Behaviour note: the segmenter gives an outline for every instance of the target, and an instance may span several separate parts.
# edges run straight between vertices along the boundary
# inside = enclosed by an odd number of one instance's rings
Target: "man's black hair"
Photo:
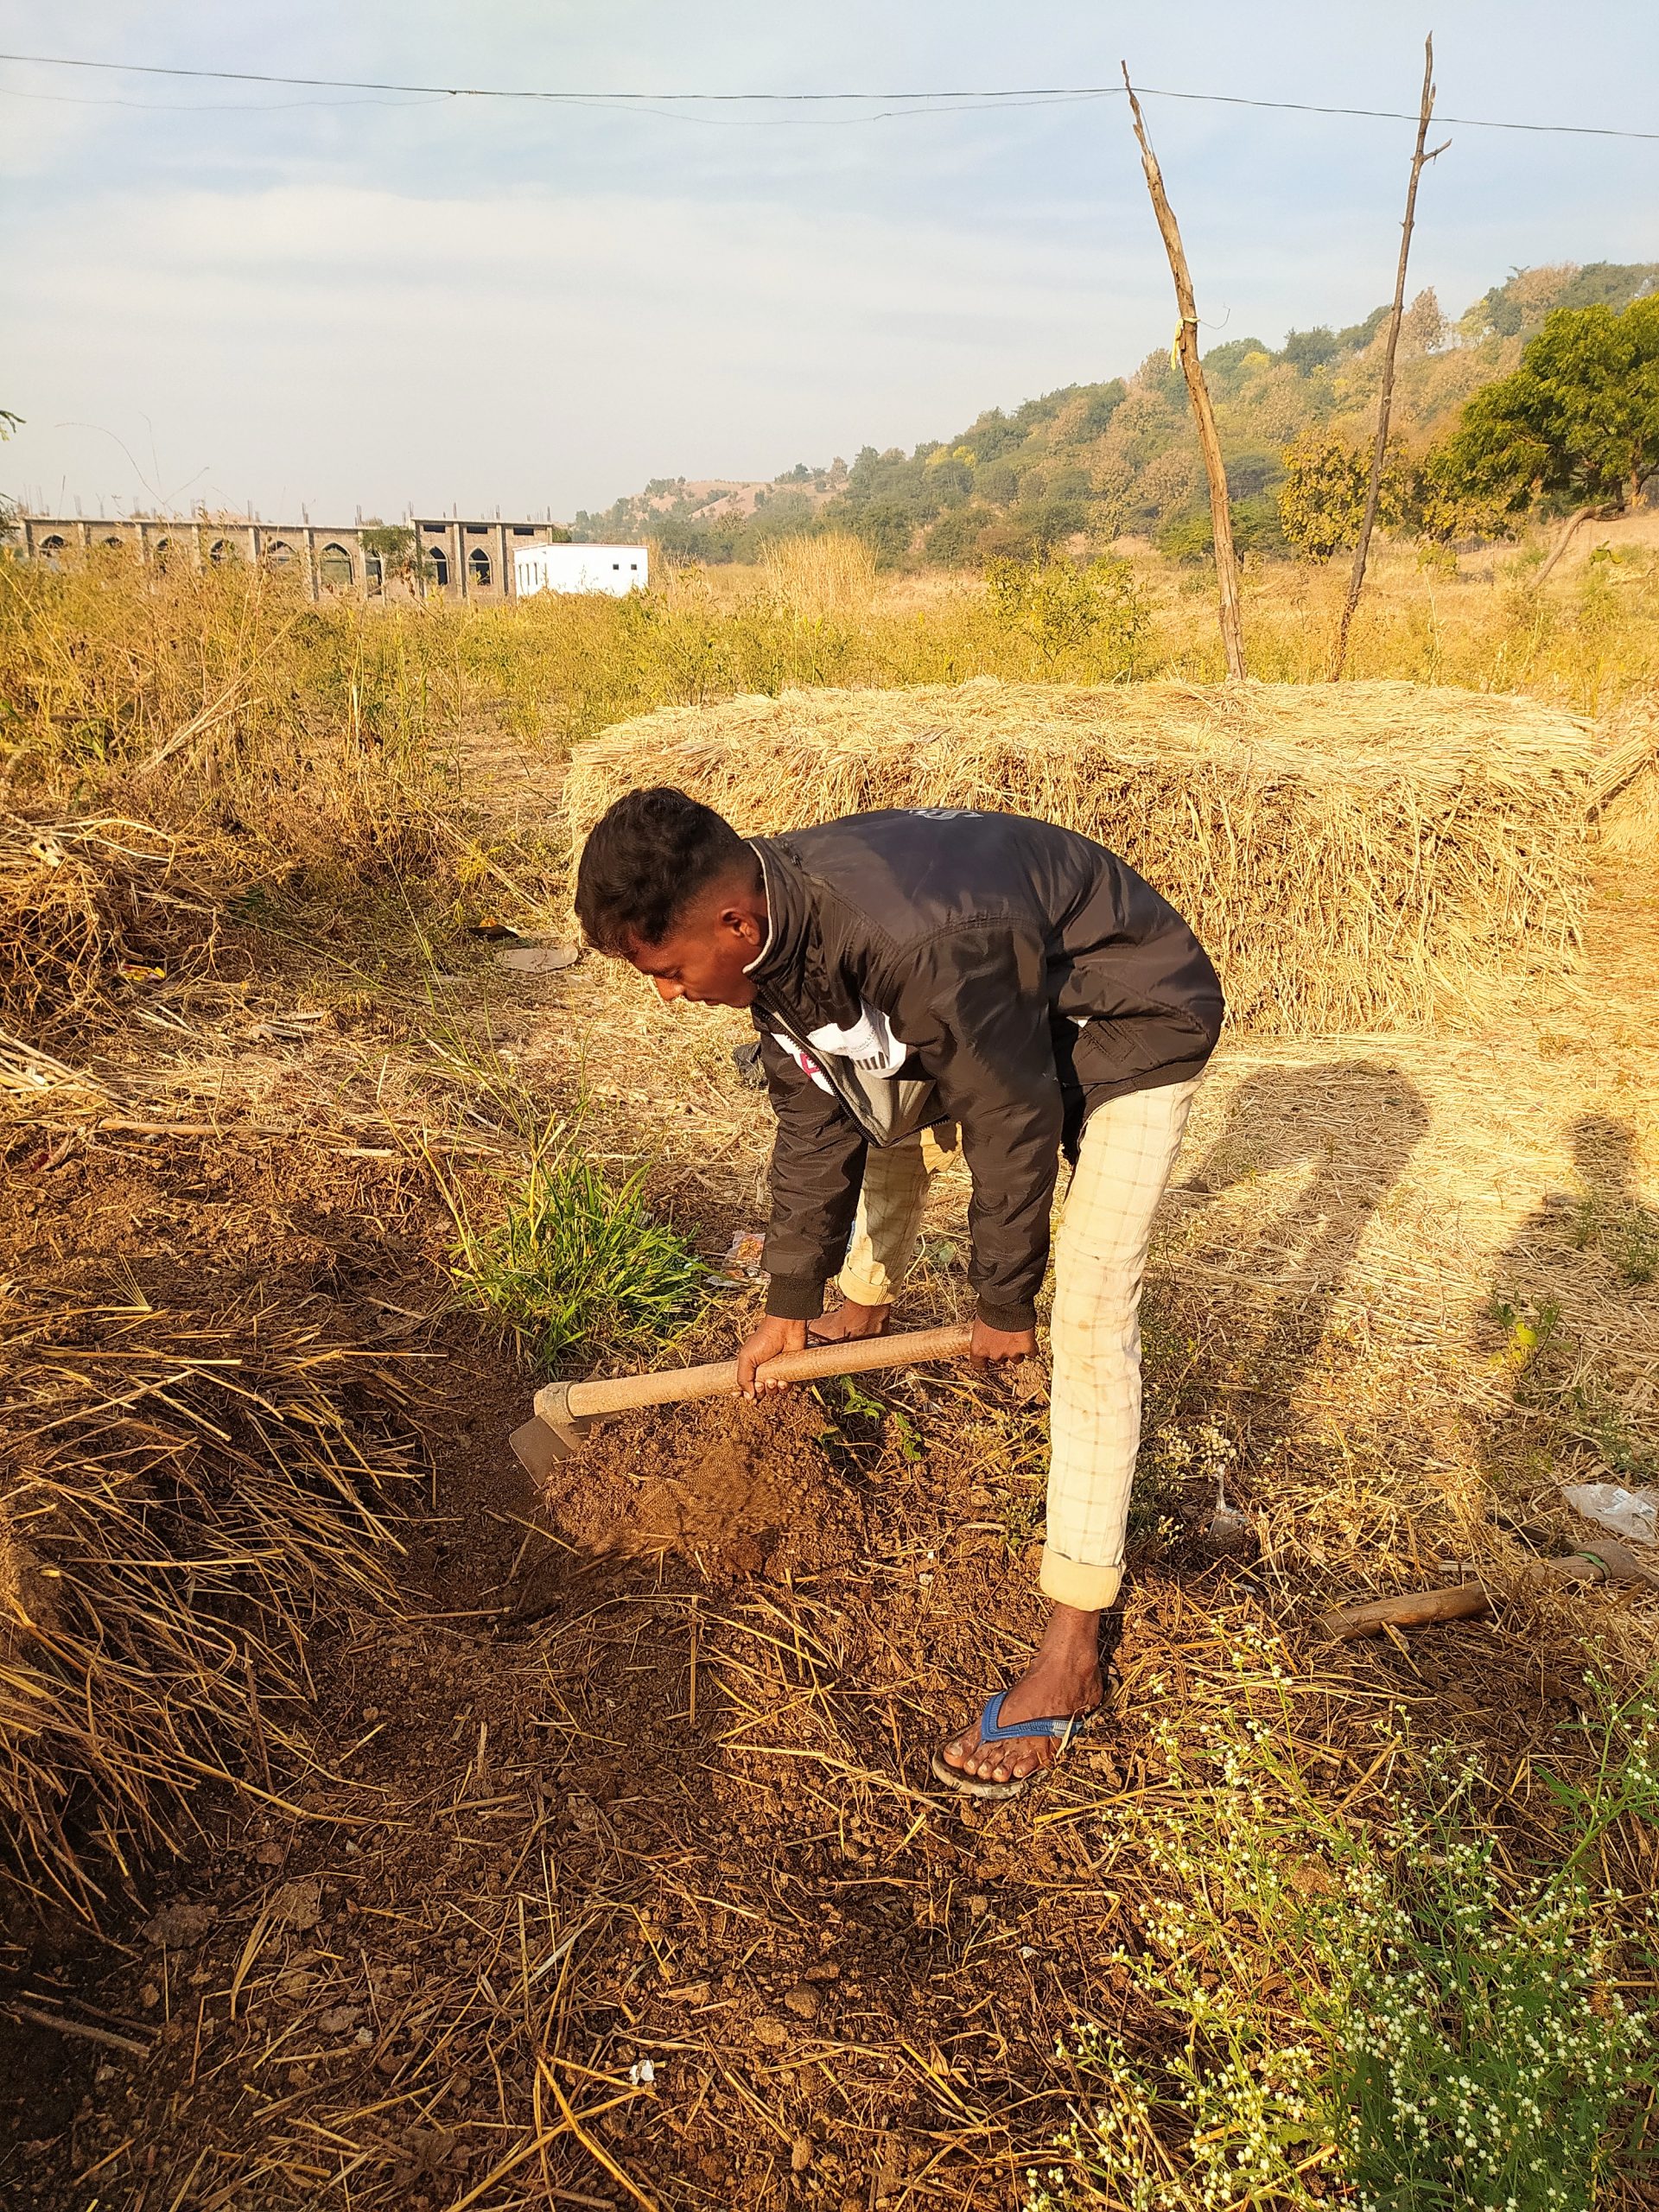
[[[612,805],[588,836],[578,868],[575,910],[588,940],[600,951],[626,957],[636,944],[657,945],[668,936],[689,904],[713,881],[740,872],[758,879],[759,861],[753,851],[717,812],[675,788],[658,786],[630,791]]]

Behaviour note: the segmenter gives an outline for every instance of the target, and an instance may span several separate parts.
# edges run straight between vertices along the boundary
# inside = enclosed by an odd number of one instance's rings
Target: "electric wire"
[[[748,105],[785,107],[918,101],[928,105],[876,116],[855,116],[834,119],[849,124],[951,111],[936,105],[946,101],[990,110],[1007,105],[1125,97],[1122,85],[814,92],[723,92],[567,90],[364,80],[19,54],[0,54],[1,63],[312,90],[428,96],[457,99],[492,99],[569,105],[632,106],[641,110]],[[1136,86],[1142,97],[1344,118],[1416,122],[1416,112]],[[1438,115],[1436,122],[1458,127],[1659,143],[1659,131],[1604,125]]]

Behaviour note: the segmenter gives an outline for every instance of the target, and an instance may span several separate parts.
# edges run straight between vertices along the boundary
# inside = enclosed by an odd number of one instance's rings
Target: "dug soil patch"
[[[779,1401],[676,1408],[628,1418],[600,1433],[560,1468],[545,1503],[553,1527],[583,1553],[619,1558],[659,1559],[670,1553],[722,1583],[757,1574],[774,1582],[818,1573],[855,1557],[863,1533],[864,1513],[853,1487],[832,1465],[824,1448],[826,1418],[815,1399],[793,1395]]]

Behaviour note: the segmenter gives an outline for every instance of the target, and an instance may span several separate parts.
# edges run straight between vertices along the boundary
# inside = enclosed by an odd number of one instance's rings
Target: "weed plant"
[[[1659,2089],[1655,2011],[1626,1999],[1635,1969],[1651,1989],[1650,1905],[1615,1885],[1618,1836],[1659,1817],[1659,1719],[1645,1695],[1620,1699],[1603,1685],[1580,1779],[1542,1778],[1556,1814],[1556,1857],[1540,1869],[1513,1871],[1495,1833],[1493,1794],[1476,1758],[1432,1748],[1380,1832],[1361,1830],[1318,1803],[1295,1761],[1288,1671],[1271,1639],[1243,1637],[1234,1654],[1242,1694],[1184,1738],[1172,1719],[1159,1725],[1159,1748],[1180,1806],[1154,1816],[1145,1838],[1159,1893],[1141,1912],[1141,1945],[1118,1957],[1141,2012],[1135,2048],[1091,2024],[1079,2030],[1073,2056],[1090,2093],[1062,2147],[1065,2162],[1030,2177],[1029,2212],[1125,2205],[1138,2212],[1222,2212],[1222,2208],[1311,2207],[1337,2191],[1367,2212],[1585,2212],[1615,2175],[1649,2159],[1645,2107]]]
[[[703,1264],[687,1239],[653,1217],[645,1200],[643,1168],[618,1183],[579,1149],[572,1132],[562,1131],[534,1150],[524,1180],[507,1192],[499,1218],[479,1226],[452,1188],[448,1194],[459,1235],[451,1261],[459,1299],[512,1339],[531,1365],[550,1373],[577,1354],[613,1351],[644,1354],[674,1340],[694,1321],[701,1306]]]

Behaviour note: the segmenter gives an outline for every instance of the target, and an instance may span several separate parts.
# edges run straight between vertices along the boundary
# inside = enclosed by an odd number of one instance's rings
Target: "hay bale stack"
[[[1162,683],[1099,689],[1015,685],[980,677],[959,686],[887,691],[811,691],[662,710],[608,731],[575,753],[564,794],[575,844],[620,793],[640,784],[674,783],[721,810],[746,834],[766,834],[858,810],[889,806],[966,805],[1041,816],[1095,836],[1127,858],[1189,917],[1219,964],[1236,1022],[1280,1034],[1459,1026],[1490,1013],[1536,970],[1572,960],[1585,905],[1594,742],[1592,725],[1533,701],[1395,683],[1213,687]]]

